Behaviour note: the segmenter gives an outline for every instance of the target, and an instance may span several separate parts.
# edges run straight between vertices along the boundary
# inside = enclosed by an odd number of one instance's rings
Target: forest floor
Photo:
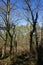
[[[14,61],[10,60],[10,57],[9,57],[6,59],[4,59],[0,60],[0,65],[35,65],[36,63],[36,57],[32,56],[31,60],[30,57],[30,51],[29,53],[28,48],[20,48],[19,46],[19,48],[13,60]]]

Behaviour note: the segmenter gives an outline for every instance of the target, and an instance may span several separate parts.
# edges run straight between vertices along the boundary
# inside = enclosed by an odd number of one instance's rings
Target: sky
[[[38,23],[41,27],[43,20],[43,0],[40,0],[39,8],[38,17]],[[19,7],[23,7],[23,5],[24,3],[20,1],[22,0],[18,0],[17,6],[18,4]],[[38,0],[35,0],[35,2],[33,2],[32,7],[32,9],[35,8],[36,5],[34,4],[38,4]],[[26,25],[27,22],[25,22],[27,21],[23,19],[23,20],[21,20],[20,26],[21,24]],[[26,21],[24,22],[22,21]],[[13,1],[14,0],[12,0],[12,1]],[[23,11],[23,10],[22,9],[22,11]],[[34,11],[33,10],[33,12],[34,12]]]
[[[19,9],[17,8],[17,10],[11,12],[11,15],[13,18],[12,20],[14,22],[14,20],[16,20],[18,17],[20,20],[19,20],[19,23],[18,23],[19,25],[26,25],[27,23],[23,14],[22,14],[25,13],[25,10],[21,9],[24,6],[24,2],[21,2],[21,0],[18,0],[17,4],[16,4],[19,7]],[[43,7],[42,6],[43,6],[43,0],[40,0],[40,10],[39,10],[38,15],[40,15],[38,16],[38,24],[41,26],[43,20],[42,15],[43,16]],[[35,3],[37,4],[38,2],[36,3],[36,0],[35,0],[35,2],[34,1],[32,6],[32,10],[35,7]],[[14,3],[14,0],[11,0],[12,5]],[[0,2],[0,6],[2,6],[3,7],[2,2]],[[2,21],[2,18],[0,17],[0,21]],[[33,13],[35,12],[33,11]],[[26,14],[27,15],[27,13]],[[0,0],[1,1],[1,0]],[[5,0],[4,1],[5,1]],[[16,1],[16,0],[15,0]],[[32,0],[33,1],[33,0]],[[17,14],[17,15],[16,14]],[[15,16],[16,15],[16,16]]]

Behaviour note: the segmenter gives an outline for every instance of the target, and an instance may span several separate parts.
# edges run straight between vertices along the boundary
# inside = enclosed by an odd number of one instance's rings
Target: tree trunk
[[[38,53],[38,41],[37,32],[35,28],[35,32],[36,42],[36,50]]]
[[[6,50],[7,38],[8,36],[6,31],[6,38],[4,48],[4,55],[6,55]]]
[[[15,53],[17,53],[17,41],[15,39],[14,43],[15,49]]]
[[[30,32],[30,52],[32,49],[32,38],[33,34],[34,33]]]
[[[30,52],[32,49],[32,40],[33,34],[35,30],[33,26],[32,32],[31,30],[30,35]]]
[[[12,55],[12,45],[13,37],[11,37],[10,44],[10,55]]]

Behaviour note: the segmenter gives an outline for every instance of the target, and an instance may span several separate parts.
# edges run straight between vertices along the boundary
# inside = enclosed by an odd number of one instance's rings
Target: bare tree
[[[35,32],[37,32],[36,27],[37,22],[38,18],[39,5],[40,1],[38,0],[38,3],[34,6],[37,6],[32,9],[32,5],[33,1],[35,4],[35,2],[36,1],[32,0],[32,3],[31,0],[24,0],[25,6],[23,8],[27,13],[28,14],[24,14],[25,18],[26,21],[30,22],[30,23],[32,26],[32,28],[30,32],[30,52],[32,49],[32,41],[33,33],[35,33],[36,35],[36,49],[38,46],[38,42],[37,33]],[[31,19],[30,17],[31,15]]]
[[[15,36],[14,31],[13,29],[11,33],[10,31],[12,28],[14,26],[14,29],[15,29],[15,26],[14,25],[16,24],[13,25],[13,26],[12,26],[10,22],[10,13],[12,9],[13,11],[14,6],[17,1],[17,0],[15,2],[13,5],[11,5],[10,0],[4,1],[5,0],[1,0],[5,7],[5,8],[0,6],[0,11],[1,15],[0,15],[2,18],[4,22],[3,26],[1,27],[0,25],[0,29],[4,31],[5,29],[6,33],[6,38],[5,40],[4,37],[0,35],[4,40],[5,42],[5,43],[4,47],[5,45],[4,49],[5,55],[6,53],[6,47],[8,36],[9,34],[10,40],[10,57],[12,54],[12,46],[13,40],[13,36],[14,34]],[[12,33],[13,31],[13,35]]]

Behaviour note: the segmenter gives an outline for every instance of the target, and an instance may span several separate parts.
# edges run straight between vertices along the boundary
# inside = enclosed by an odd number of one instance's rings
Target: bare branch
[[[1,11],[0,14],[2,14],[3,17],[3,15],[6,16],[5,12]]]
[[[33,25],[30,20],[28,16],[26,16],[23,12],[24,16],[28,19],[24,19],[27,21],[31,23],[31,25]]]
[[[28,17],[27,21],[30,22],[31,25],[33,25],[31,21],[30,21]]]
[[[5,9],[4,9],[1,7],[0,6],[0,10],[4,11],[6,13]]]
[[[0,37],[5,41],[4,37],[0,34]]]
[[[5,40],[2,33],[0,33],[0,37],[5,41]]]
[[[6,27],[4,27],[0,26],[0,30],[6,30]]]
[[[36,16],[35,21],[37,23],[38,16],[38,12],[36,12]]]
[[[0,15],[2,18],[5,23],[5,20],[2,15]]]
[[[34,18],[33,13],[30,6],[28,2],[28,0],[25,0],[25,1],[28,6],[32,16],[32,20],[34,23]]]
[[[3,0],[1,1],[7,6],[6,2]]]
[[[10,12],[12,10],[15,5],[15,3],[18,1],[16,0],[15,2],[10,9]]]

